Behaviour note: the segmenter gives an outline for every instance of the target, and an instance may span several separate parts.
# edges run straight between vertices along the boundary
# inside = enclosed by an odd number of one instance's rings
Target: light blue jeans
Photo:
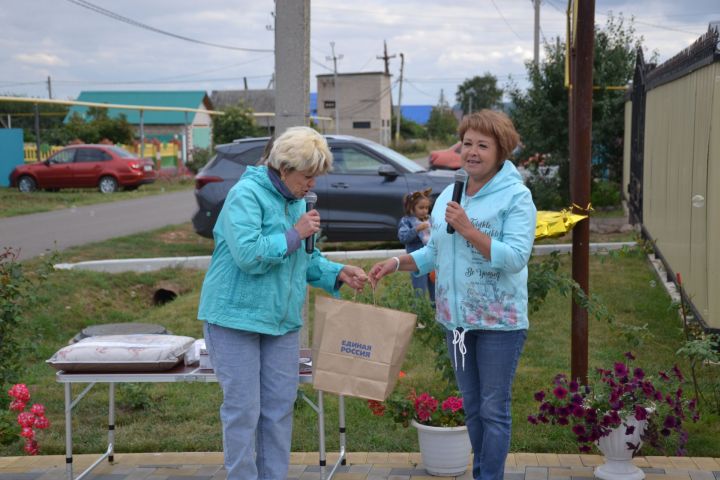
[[[286,480],[288,471],[291,445],[293,409],[298,387],[299,332],[295,331],[281,336],[267,335],[227,328],[205,322],[204,333],[210,359],[223,392],[223,401],[220,411],[223,433],[224,462],[228,480]]]
[[[474,454],[472,475],[474,479],[485,480],[502,480],[504,476],[504,466],[510,446],[511,434],[511,389],[517,366],[527,335],[527,330],[507,331],[469,330],[465,332],[464,343],[467,350],[463,369],[460,352],[457,345],[457,366],[453,349],[453,331],[446,332],[447,343],[454,369],[457,383],[462,395],[468,430]]]

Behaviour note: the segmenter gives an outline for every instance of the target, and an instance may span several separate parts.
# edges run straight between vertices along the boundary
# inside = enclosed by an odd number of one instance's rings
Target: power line
[[[500,16],[513,34],[521,41],[524,41],[524,39],[520,37],[518,33],[514,30],[508,21],[502,13],[499,8],[495,2],[495,0],[491,0],[491,2]]]
[[[66,0],[69,2],[108,17],[125,23],[134,26],[175,38],[193,43],[220,48],[239,51],[256,52],[274,52],[274,49],[256,49],[231,46],[208,42],[187,37],[156,28],[127,17],[121,15],[91,3],[85,0]]]

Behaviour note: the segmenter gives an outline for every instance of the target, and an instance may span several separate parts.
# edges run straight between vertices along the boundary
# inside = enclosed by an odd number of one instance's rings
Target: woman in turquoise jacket
[[[465,117],[459,126],[462,165],[469,175],[459,203],[452,201],[453,185],[447,187],[437,199],[431,215],[431,239],[427,246],[417,251],[377,263],[370,271],[370,279],[374,286],[385,275],[400,270],[415,272],[418,276],[436,269],[436,318],[446,330],[446,338],[458,385],[463,397],[467,425],[474,454],[473,479],[502,480],[511,434],[511,386],[528,330],[527,303],[527,266],[534,239],[536,212],[531,195],[513,164],[506,159],[519,142],[519,137],[510,119],[501,112],[483,110]],[[447,233],[448,224],[456,229],[454,234]]]
[[[336,295],[343,282],[355,289],[362,289],[367,278],[361,268],[327,261],[317,249],[308,255],[302,241],[320,230],[320,216],[316,209],[306,212],[305,194],[315,186],[315,178],[331,169],[332,157],[325,139],[307,126],[289,129],[274,142],[265,166],[248,167],[241,179],[229,192],[214,229],[215,248],[202,288],[198,316],[204,323],[204,334],[211,361],[223,392],[223,401],[220,412],[223,429],[224,461],[228,480],[286,479],[289,466],[293,408],[298,385],[299,331],[302,325],[302,311],[308,283]]]

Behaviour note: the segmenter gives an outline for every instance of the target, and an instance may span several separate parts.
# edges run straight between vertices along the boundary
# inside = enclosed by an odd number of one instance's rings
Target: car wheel
[[[18,183],[18,189],[20,192],[27,193],[34,192],[37,188],[37,182],[31,177],[26,175],[19,178]]]
[[[115,192],[118,190],[118,182],[114,177],[110,176],[102,176],[99,182],[98,188],[101,193],[107,194]]]

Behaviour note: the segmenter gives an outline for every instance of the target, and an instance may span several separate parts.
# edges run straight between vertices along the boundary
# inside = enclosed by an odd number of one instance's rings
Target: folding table
[[[133,383],[218,382],[213,370],[206,370],[193,366],[180,365],[171,370],[159,372],[113,373],[86,373],[57,371],[56,381],[64,384],[66,443],[66,480],[79,480],[84,478],[106,458],[111,464],[114,460],[115,442],[114,438],[115,420],[115,385],[119,383]],[[108,426],[108,449],[90,466],[77,477],[73,475],[72,410],[96,383],[107,383],[109,387]],[[325,432],[323,392],[317,390],[317,404],[301,391],[297,394],[309,404],[318,415],[319,439],[319,462],[322,480],[330,480],[340,464],[346,464],[345,420],[344,397],[339,395],[339,421],[340,451],[338,460],[329,472],[326,472]],[[72,399],[72,387],[75,383],[88,384],[76,398]],[[299,383],[312,384],[312,373],[300,373],[299,374]]]

